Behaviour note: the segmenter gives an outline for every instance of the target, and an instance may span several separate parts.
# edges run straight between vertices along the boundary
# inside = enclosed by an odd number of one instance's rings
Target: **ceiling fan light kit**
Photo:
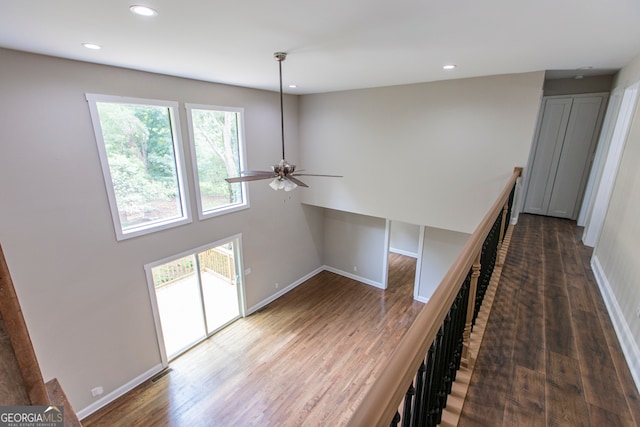
[[[301,173],[294,174],[296,166],[287,162],[285,155],[284,132],[283,86],[282,79],[282,63],[288,55],[284,52],[274,52],[274,58],[279,64],[279,83],[281,127],[282,155],[282,160],[277,164],[271,166],[272,171],[253,171],[249,170],[241,172],[239,177],[227,178],[225,180],[230,183],[244,182],[257,180],[272,179],[269,185],[275,191],[279,190],[290,191],[298,187],[307,187],[309,186],[295,177],[300,176],[343,177],[336,175],[300,174]]]

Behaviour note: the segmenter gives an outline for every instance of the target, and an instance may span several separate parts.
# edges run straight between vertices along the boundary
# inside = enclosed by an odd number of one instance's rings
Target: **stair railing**
[[[368,392],[356,408],[348,425],[365,427],[378,426],[434,426],[441,422],[442,412],[461,363],[469,356],[469,345],[471,333],[489,283],[509,222],[517,181],[522,173],[522,168],[515,168],[508,182],[492,206],[465,245],[436,290],[419,314],[391,356],[384,370],[373,382]]]
[[[45,384],[37,357],[35,353],[9,269],[1,245],[0,248],[0,315],[4,323],[9,340],[11,357],[15,359],[16,365],[22,380],[21,386],[28,399],[28,404],[40,406],[59,405],[64,407],[64,427],[78,427],[82,426],[56,377]]]

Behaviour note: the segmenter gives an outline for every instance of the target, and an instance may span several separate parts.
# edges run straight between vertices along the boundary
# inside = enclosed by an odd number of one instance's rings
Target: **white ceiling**
[[[298,88],[284,90],[299,94],[393,85],[486,75],[546,70],[572,70],[589,66],[595,69],[619,69],[640,52],[640,1],[632,0],[298,0],[111,0],[0,0],[0,46],[13,49],[235,85],[272,90],[278,90],[277,64],[271,55],[277,51],[287,51],[289,56],[283,67],[285,85],[296,83]],[[143,4],[156,8],[159,16],[145,18],[128,12],[131,4]],[[84,41],[102,45],[102,50],[92,51],[81,46]],[[456,70],[444,71],[442,65],[456,63]]]

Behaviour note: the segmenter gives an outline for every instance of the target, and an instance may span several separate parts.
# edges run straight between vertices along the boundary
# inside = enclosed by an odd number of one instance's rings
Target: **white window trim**
[[[177,114],[179,106],[177,102],[161,100],[126,97],[87,93],[86,96],[92,121],[107,194],[117,240],[119,241],[187,224],[192,222],[189,193],[187,186],[186,168],[184,162],[184,153],[181,138],[181,132]],[[97,102],[104,102],[141,105],[159,106],[169,108],[170,121],[172,128],[177,180],[180,193],[181,208],[183,213],[181,217],[136,227],[126,231],[122,227],[117,206],[113,183],[108,162],[108,158],[97,107]]]
[[[244,108],[223,106],[184,103],[187,117],[189,137],[189,145],[191,153],[194,182],[198,215],[199,220],[202,220],[250,208],[248,187],[246,182],[241,182],[243,197],[243,203],[226,206],[214,209],[204,212],[202,204],[195,143],[192,115],[192,110],[203,110],[237,112],[240,117],[240,122],[238,125],[238,139],[240,163],[240,170],[246,170],[246,150],[244,134]]]

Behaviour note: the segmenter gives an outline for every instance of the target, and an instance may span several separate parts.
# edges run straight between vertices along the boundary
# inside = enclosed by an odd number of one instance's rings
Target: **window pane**
[[[240,315],[238,300],[237,281],[238,276],[235,269],[233,242],[229,243],[198,253],[202,291],[205,304],[205,311],[207,323],[207,334],[211,333]]]
[[[168,357],[172,358],[183,350],[206,336],[205,326],[199,281],[195,268],[196,264],[194,255],[190,255],[152,268],[152,274],[166,351]]]
[[[200,205],[202,214],[244,203],[243,188],[241,183],[229,184],[224,180],[228,177],[239,176],[241,169],[241,147],[239,130],[240,126],[241,114],[236,111],[221,111],[206,109],[193,109],[191,111],[191,122],[197,169],[197,178],[199,185]]]
[[[184,217],[177,170],[170,108],[162,106],[96,102],[119,218],[123,232],[154,224]]]

